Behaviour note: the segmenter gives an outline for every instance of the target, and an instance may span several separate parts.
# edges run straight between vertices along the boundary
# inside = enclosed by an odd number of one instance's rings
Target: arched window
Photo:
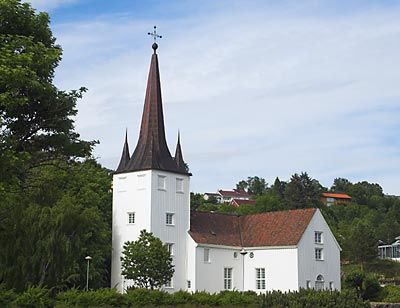
[[[318,275],[315,282],[315,289],[318,290],[324,290],[324,277],[322,275]]]

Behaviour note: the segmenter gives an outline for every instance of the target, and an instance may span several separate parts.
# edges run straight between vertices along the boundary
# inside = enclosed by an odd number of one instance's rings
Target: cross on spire
[[[154,26],[154,28],[153,32],[148,32],[148,35],[152,36],[154,39],[155,44],[157,39],[158,38],[162,38],[162,36],[158,34],[157,35],[156,26]]]

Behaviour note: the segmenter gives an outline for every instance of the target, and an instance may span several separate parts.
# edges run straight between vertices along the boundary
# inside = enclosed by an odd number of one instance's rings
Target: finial
[[[152,48],[154,51],[155,54],[158,47],[158,44],[156,42],[157,38],[162,38],[162,36],[157,34],[156,27],[155,25],[154,28],[153,32],[148,32],[148,35],[152,36],[154,40],[154,42],[152,46]]]

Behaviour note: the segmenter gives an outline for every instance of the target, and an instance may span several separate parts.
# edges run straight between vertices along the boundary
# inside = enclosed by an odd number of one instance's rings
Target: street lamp
[[[245,283],[244,285],[245,274],[244,272],[245,268],[245,264],[244,259],[245,261],[245,255],[248,253],[243,247],[240,252],[240,253],[243,257],[243,262],[242,277],[243,275],[242,280],[243,285],[242,289],[243,293],[245,291],[244,289]]]
[[[85,260],[87,260],[87,270],[86,285],[86,291],[88,291],[89,283],[89,270],[90,260],[92,260],[92,257],[88,256],[87,257],[86,255]]]

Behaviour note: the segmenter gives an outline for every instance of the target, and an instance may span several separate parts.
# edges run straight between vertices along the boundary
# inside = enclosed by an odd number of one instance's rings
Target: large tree
[[[151,233],[147,232],[146,230],[142,230],[137,241],[129,241],[124,244],[123,249],[123,257],[121,257],[122,265],[122,273],[126,279],[132,279],[136,287],[155,289],[167,284],[171,280],[174,273],[174,268],[171,256],[167,249],[160,240]]]
[[[301,208],[316,207],[320,205],[320,196],[322,191],[322,187],[317,180],[312,179],[305,171],[300,174],[294,174],[291,179],[287,184],[284,192],[286,202],[289,207],[293,209]]]
[[[250,195],[255,196],[259,196],[265,194],[268,189],[268,184],[265,179],[257,176],[252,176],[254,177],[248,177],[248,179],[246,180],[242,180],[238,183],[236,184],[236,188],[246,190]]]
[[[0,177],[4,180],[9,179],[9,172],[25,179],[31,168],[54,159],[71,159],[88,156],[94,143],[80,140],[79,134],[74,131],[74,123],[73,116],[77,114],[76,105],[77,99],[81,97],[84,88],[68,92],[58,89],[53,83],[55,70],[61,60],[62,50],[53,36],[49,26],[49,17],[47,13],[36,13],[29,4],[16,0],[0,1],[0,142]]]

